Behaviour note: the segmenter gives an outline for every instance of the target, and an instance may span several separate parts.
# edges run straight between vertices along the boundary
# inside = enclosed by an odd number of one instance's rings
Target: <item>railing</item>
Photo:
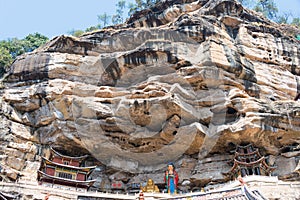
[[[25,191],[25,190],[38,192],[42,194],[50,193],[52,195],[60,194],[60,196],[66,196],[66,199],[76,199],[79,197],[95,197],[117,199],[138,199],[138,194],[114,194],[102,192],[82,190],[80,191],[70,187],[48,184],[50,185],[38,185],[37,181],[33,181],[30,179],[24,179],[19,182],[14,183],[4,182],[0,182],[0,191],[17,191]],[[287,186],[292,189],[296,188],[300,188],[300,182],[284,182],[277,179],[277,177],[255,176],[248,176],[243,178],[245,182],[251,185],[257,186],[269,187]],[[215,188],[215,192],[230,190],[232,188],[239,187],[240,185],[239,181],[235,181],[224,185],[220,188]],[[148,197],[154,199],[158,199],[163,198],[170,199],[168,194],[160,193],[145,193],[145,200]],[[196,192],[192,193],[188,193],[180,195],[186,197],[193,196],[201,194],[205,194],[202,192]]]
[[[94,191],[96,192],[93,192],[85,190],[75,190],[75,191],[70,188],[64,186],[56,185],[54,187],[42,185],[39,185],[33,182],[31,184],[27,183],[26,184],[21,182],[12,183],[4,182],[0,182],[0,191],[4,191],[5,188],[9,189],[11,189],[7,191],[20,191],[24,190],[24,193],[26,189],[27,189],[33,192],[41,191],[39,193],[46,194],[48,193],[54,196],[58,194],[61,196],[66,196],[67,199],[77,199],[79,195],[80,196],[85,197],[100,197],[104,198],[121,199],[126,199],[130,200],[131,199],[135,199],[138,194],[134,195],[116,194],[105,193]]]

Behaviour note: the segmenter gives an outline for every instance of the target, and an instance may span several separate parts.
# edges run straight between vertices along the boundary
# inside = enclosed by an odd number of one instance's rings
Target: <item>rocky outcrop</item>
[[[31,176],[26,171],[34,170],[42,155],[50,145],[68,154],[77,155],[89,152],[96,163],[104,168],[94,175],[100,178],[97,187],[104,189],[113,180],[120,180],[125,183],[152,177],[158,185],[163,183],[162,175],[167,162],[174,162],[179,172],[183,174],[180,181],[188,181],[193,187],[213,182],[223,182],[226,178],[221,174],[231,168],[227,164],[236,145],[252,143],[256,147],[268,158],[269,163],[279,167],[274,173],[278,176],[292,174],[299,161],[298,147],[299,143],[300,103],[294,99],[300,91],[300,42],[282,30],[279,25],[243,7],[237,1],[231,0],[163,0],[153,8],[136,13],[125,24],[89,33],[77,38],[69,36],[58,36],[42,47],[33,52],[18,57],[14,62],[2,88],[1,111],[1,164],[15,175],[8,178],[15,180],[19,176]],[[290,168],[286,168],[281,164],[288,161]],[[125,173],[118,179],[114,174]]]

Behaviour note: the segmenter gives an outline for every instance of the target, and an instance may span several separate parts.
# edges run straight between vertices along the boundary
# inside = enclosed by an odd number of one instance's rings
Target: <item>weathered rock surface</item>
[[[89,153],[103,169],[94,174],[98,177],[97,187],[104,189],[114,178],[125,182],[153,178],[158,185],[163,183],[162,175],[167,163],[174,162],[179,172],[182,171],[181,183],[186,180],[195,185],[226,181],[221,173],[231,168],[227,163],[236,145],[251,143],[260,150],[262,154],[270,157],[270,164],[278,165],[277,176],[292,174],[300,159],[296,146],[300,144],[300,103],[294,99],[300,91],[300,43],[281,29],[279,25],[255,13],[244,8],[235,0],[167,0],[160,3],[154,8],[136,13],[125,24],[85,34],[81,37],[60,36],[53,39],[46,45],[33,52],[18,57],[13,64],[1,92],[1,165],[5,166],[9,178],[14,180],[19,176],[31,176],[28,172],[37,168],[33,163],[37,162],[46,150],[51,145],[71,155]],[[289,168],[283,167],[282,162],[289,162]]]

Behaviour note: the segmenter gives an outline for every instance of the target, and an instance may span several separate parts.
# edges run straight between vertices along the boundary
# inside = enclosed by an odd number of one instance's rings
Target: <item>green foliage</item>
[[[105,13],[97,16],[98,18],[99,24],[87,28],[83,31],[84,30],[76,30],[74,29],[68,32],[68,34],[72,35],[76,37],[78,37],[82,35],[86,32],[94,31],[102,28],[108,25],[109,25],[111,16],[107,15],[107,13]]]
[[[72,30],[68,32],[69,34],[74,36],[77,37],[81,36],[84,32],[83,30],[73,30],[75,29]]]
[[[297,18],[293,18],[292,22],[290,23],[293,25],[298,26],[296,27],[300,28],[300,19],[298,16]]]
[[[77,37],[81,35],[85,32],[88,32],[103,28],[111,24],[119,24],[124,22],[124,16],[126,15],[125,11],[128,10],[128,16],[132,15],[134,12],[149,8],[153,6],[160,1],[158,0],[135,0],[135,3],[129,2],[128,4],[126,0],[119,0],[116,5],[116,11],[114,15],[108,15],[106,12],[97,16],[99,24],[92,26],[88,28],[84,31],[80,30],[74,30],[67,32],[70,34]]]
[[[129,3],[128,8],[129,9],[128,14],[129,16],[136,12],[137,11],[138,11],[152,7],[161,0],[135,0],[135,3]]]
[[[8,50],[4,47],[0,46],[0,53],[1,51],[0,56],[0,77],[2,77],[7,70],[7,69],[11,64],[13,60],[13,59]]]
[[[85,32],[89,32],[97,30],[100,28],[100,25],[96,25],[98,26],[92,26],[88,28],[86,28]]]
[[[284,24],[288,24],[288,22],[289,18],[293,15],[289,12],[286,12],[281,15],[279,16],[278,17],[276,21],[277,23]]]
[[[33,33],[35,34],[30,34],[23,39],[20,39],[22,40],[16,38],[0,41],[0,47],[2,47],[6,49],[12,57],[13,59],[22,54],[26,52],[30,52],[42,45],[46,43],[48,40],[48,38],[38,33]]]
[[[42,35],[39,33],[33,33],[35,34],[30,34],[24,38],[26,39],[22,40],[24,41],[24,51],[26,52],[30,52],[44,44],[49,40],[46,36]]]
[[[145,8],[144,5],[143,1],[141,0],[135,0],[135,3],[130,3],[129,6],[129,10],[128,14],[131,15],[136,12],[141,10]]]
[[[149,6],[153,6],[161,0],[146,0],[146,4]]]
[[[126,1],[124,0],[119,0],[117,4],[116,3],[117,11],[116,9],[116,14],[112,16],[112,20],[113,24],[119,24],[123,22],[124,9],[126,8]]]
[[[274,1],[272,0],[258,0],[256,6],[254,8],[255,11],[263,13],[264,15],[270,19],[276,19],[278,11],[278,9]]]
[[[9,51],[4,47],[0,46],[0,53],[1,51],[0,58],[0,66],[5,67],[5,66],[9,66],[12,63],[13,59]]]
[[[108,13],[105,13],[101,15],[98,15],[98,20],[100,23],[98,26],[99,28],[106,27],[109,23],[111,16],[109,15],[106,14]]]
[[[128,16],[130,16],[135,13],[138,9],[136,4],[132,3],[129,3],[128,6],[129,11],[128,12]]]
[[[26,41],[17,39],[18,38],[11,38],[13,39],[8,39],[6,42],[5,40],[0,42],[0,46],[1,46],[8,50],[13,59],[17,57],[17,56],[22,54],[25,53],[25,49]]]
[[[46,43],[48,40],[48,38],[38,33],[33,33],[35,34],[30,34],[23,39],[20,39],[22,40],[16,38],[5,40],[0,41],[0,53],[1,51],[0,58],[0,77],[1,77],[11,64],[16,57],[26,52],[30,52],[42,45]]]

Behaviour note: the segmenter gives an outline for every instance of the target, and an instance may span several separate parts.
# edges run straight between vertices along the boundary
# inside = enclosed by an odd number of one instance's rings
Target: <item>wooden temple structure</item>
[[[269,166],[266,162],[266,158],[259,153],[258,149],[253,147],[252,144],[248,144],[250,145],[242,146],[237,146],[233,161],[233,165],[229,172],[223,173],[224,175],[229,177],[230,179],[237,178],[238,176],[245,177],[243,176],[253,175],[257,175],[270,176],[271,174],[276,168],[274,167]]]
[[[78,188],[82,188],[87,189],[94,184],[95,180],[88,180],[88,177],[92,171],[97,167],[95,166],[91,166],[89,167],[83,166],[84,160],[89,156],[87,155],[78,157],[74,157],[63,155],[55,150],[51,146],[51,153],[49,158],[42,157],[42,161],[40,169],[38,172],[38,179],[41,184],[46,183],[68,186]]]

